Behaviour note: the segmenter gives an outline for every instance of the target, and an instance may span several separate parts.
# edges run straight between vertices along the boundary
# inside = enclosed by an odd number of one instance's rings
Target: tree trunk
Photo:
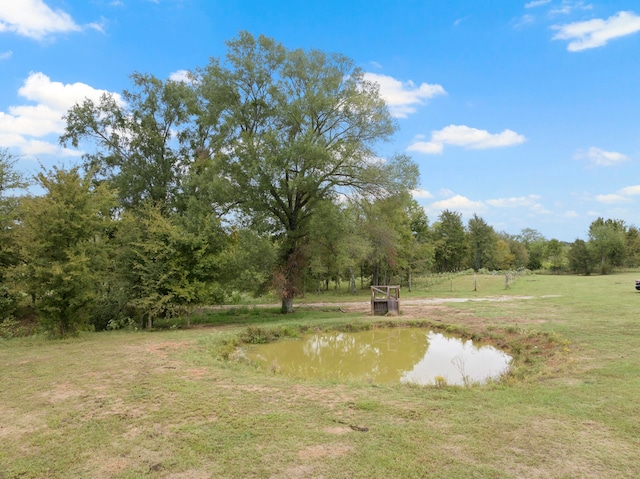
[[[284,315],[285,314],[293,313],[293,298],[288,297],[284,298],[283,296],[282,301],[281,311]]]
[[[356,288],[356,279],[354,274],[354,270],[353,268],[349,268],[350,278],[349,288],[351,294],[355,294],[357,293]]]

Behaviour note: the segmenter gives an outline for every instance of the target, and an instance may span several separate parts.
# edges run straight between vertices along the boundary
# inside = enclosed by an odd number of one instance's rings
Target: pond
[[[472,341],[448,336],[421,328],[387,328],[352,333],[340,332],[323,332],[295,339],[248,347],[244,355],[265,370],[297,377],[323,379],[350,380],[362,380],[374,383],[412,383],[422,385],[466,385],[496,380],[508,370],[512,357],[494,347],[474,345]]]

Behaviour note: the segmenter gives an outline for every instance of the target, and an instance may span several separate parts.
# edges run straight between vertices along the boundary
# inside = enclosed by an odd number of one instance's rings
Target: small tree
[[[415,200],[411,199],[405,209],[408,216],[411,233],[411,239],[404,253],[407,257],[406,266],[406,272],[408,291],[412,291],[414,273],[423,273],[429,270],[433,266],[434,260],[434,249],[430,239],[430,231],[428,222],[428,218],[424,210]]]
[[[556,239],[552,239],[546,242],[546,257],[549,262],[549,267],[552,271],[557,273],[561,272],[564,268],[566,263],[566,256],[565,247],[562,242]]]
[[[505,239],[498,239],[495,246],[494,257],[493,265],[495,269],[500,270],[506,270],[511,269],[515,262],[515,255],[512,253],[508,243]]]
[[[594,256],[598,258],[600,262],[600,269],[602,274],[610,273],[615,266],[620,266],[624,263],[625,253],[625,228],[624,221],[599,218],[591,223],[589,230],[589,246]]]
[[[129,303],[135,308],[148,328],[152,328],[154,319],[176,314],[178,308],[191,306],[205,302],[221,302],[223,291],[217,280],[220,275],[218,254],[224,246],[224,238],[216,234],[207,234],[218,227],[207,223],[205,219],[199,226],[189,224],[185,218],[174,215],[169,217],[163,215],[160,206],[146,204],[137,210],[126,212],[121,221],[116,238],[118,249],[118,272],[127,286]]]
[[[625,236],[625,256],[626,260],[625,263],[627,267],[636,267],[640,266],[640,230],[635,226],[633,225],[628,227]]]
[[[528,256],[527,268],[533,270],[537,270],[541,268],[545,257],[546,241],[543,235],[536,230],[529,228],[524,228],[516,238],[519,242],[523,244],[526,249]]]
[[[444,210],[439,217],[433,228],[433,232],[435,247],[435,264],[438,271],[443,272],[455,271],[461,269],[466,262],[468,251],[468,246],[465,229],[462,221],[462,217],[461,213]]]
[[[594,264],[593,256],[586,242],[580,239],[576,239],[569,249],[568,258],[569,268],[574,272],[578,274],[590,275]]]
[[[20,231],[23,263],[19,277],[23,278],[26,288],[35,299],[42,325],[51,333],[61,336],[75,333],[88,325],[89,317],[87,307],[95,297],[98,282],[103,274],[112,222],[112,211],[116,203],[115,194],[104,185],[94,186],[90,172],[82,176],[77,167],[70,170],[54,167],[52,171],[41,172],[35,177],[36,183],[46,191],[43,196],[24,199],[22,206],[22,227]]]
[[[9,269],[19,263],[19,244],[16,237],[16,232],[19,226],[18,207],[19,199],[7,194],[10,190],[22,188],[27,184],[14,168],[15,161],[7,150],[0,149],[0,322],[13,313],[16,305],[16,295],[9,284],[8,277]]]
[[[476,272],[484,267],[489,267],[494,266],[494,260],[496,253],[496,245],[498,238],[493,228],[489,225],[481,218],[474,213],[473,217],[468,221],[468,242],[470,247],[471,259],[471,265]]]

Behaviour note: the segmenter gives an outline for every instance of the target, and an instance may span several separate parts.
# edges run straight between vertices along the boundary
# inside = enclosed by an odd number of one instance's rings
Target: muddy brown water
[[[397,383],[465,385],[499,379],[501,375],[508,371],[512,357],[492,346],[475,344],[470,340],[464,340],[419,328],[388,328],[353,333],[337,332],[326,332],[314,334],[295,339],[247,347],[244,351],[245,356],[266,371],[303,378],[355,380],[390,384]]]

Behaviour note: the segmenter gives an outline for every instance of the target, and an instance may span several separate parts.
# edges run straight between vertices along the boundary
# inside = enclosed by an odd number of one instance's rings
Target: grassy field
[[[504,289],[504,277],[481,276],[473,292],[473,276],[460,276],[403,296],[407,304],[397,322],[428,320],[430,326],[490,339],[517,353],[515,373],[500,383],[465,388],[308,381],[296,381],[280,375],[266,375],[248,364],[222,359],[232,354],[233,344],[257,331],[293,334],[309,328],[370,327],[374,319],[366,314],[368,295],[365,291],[353,308],[326,305],[331,302],[347,302],[351,298],[336,293],[306,297],[299,311],[285,318],[273,310],[254,307],[207,311],[198,318],[214,324],[165,331],[90,333],[74,339],[51,341],[36,337],[0,341],[0,478],[390,478],[640,478],[640,293],[635,293],[633,281],[640,273],[622,273],[608,276],[522,276]],[[419,304],[419,298],[467,298],[464,302]]]

